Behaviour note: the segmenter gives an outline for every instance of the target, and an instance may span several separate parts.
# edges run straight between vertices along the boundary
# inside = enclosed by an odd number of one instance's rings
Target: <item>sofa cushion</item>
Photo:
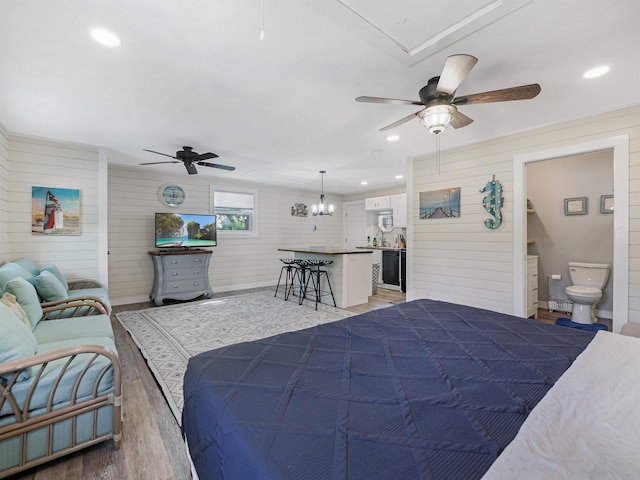
[[[33,285],[23,278],[17,277],[7,282],[5,286],[5,291],[13,294],[27,315],[32,326],[32,329],[36,327],[43,315],[43,312],[37,292]]]
[[[9,307],[20,320],[31,330],[31,324],[26,314],[18,302],[13,294],[6,292],[0,298],[0,302]]]
[[[27,257],[21,257],[12,261],[19,265],[29,272],[33,277],[37,276],[40,272],[40,270],[36,264],[32,260]]]
[[[64,276],[59,269],[55,264],[47,263],[49,264],[44,265],[42,269],[44,271],[48,271],[55,275],[56,277],[64,287],[65,291],[69,291],[69,286]]]
[[[49,363],[42,374],[37,386],[34,390],[28,411],[33,412],[46,407],[51,389],[68,360],[68,356]],[[77,355],[61,378],[52,403],[58,407],[70,403],[76,381],[88,362],[95,355],[87,353]],[[63,348],[81,345],[96,345],[103,346],[116,353],[116,348],[113,340],[105,337],[92,337],[86,338],[39,344],[37,354],[52,352]],[[74,400],[89,397],[92,393],[94,381],[109,362],[106,358],[101,356],[94,361],[84,374],[79,384]],[[24,407],[25,400],[32,385],[31,380],[14,385],[12,392],[20,410]],[[113,370],[111,367],[101,379],[98,390],[98,395],[113,389]],[[0,411],[0,417],[14,414],[8,401],[4,403]],[[33,367],[33,376],[37,374],[37,367]]]
[[[18,264],[16,263],[10,262],[0,266],[0,289],[4,289],[7,282],[17,277],[23,278],[29,281],[33,285],[35,282],[35,276],[33,275],[27,270]]]
[[[36,338],[29,328],[19,319],[11,309],[3,303],[0,303],[0,363],[26,358],[32,356],[36,353],[38,346]],[[25,370],[20,375],[18,379],[20,381],[29,378],[30,374],[30,370]],[[0,376],[8,381],[11,378],[12,374],[7,374]]]
[[[44,269],[35,279],[35,286],[38,293],[45,302],[49,302],[68,298],[67,289],[60,281],[55,274]]]
[[[91,316],[44,320],[38,323],[33,332],[39,344],[91,337],[103,337],[114,338],[110,317],[106,315],[91,315]]]

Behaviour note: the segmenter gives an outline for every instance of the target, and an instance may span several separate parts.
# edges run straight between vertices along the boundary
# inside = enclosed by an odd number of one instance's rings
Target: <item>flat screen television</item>
[[[155,248],[181,248],[185,249],[192,248],[213,247],[217,245],[216,216],[209,214],[200,215],[194,214],[170,213],[155,213]]]

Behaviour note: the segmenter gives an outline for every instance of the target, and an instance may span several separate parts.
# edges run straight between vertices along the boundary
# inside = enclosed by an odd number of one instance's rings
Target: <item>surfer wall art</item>
[[[80,190],[59,188],[32,186],[32,234],[57,235],[81,235],[80,214]]]

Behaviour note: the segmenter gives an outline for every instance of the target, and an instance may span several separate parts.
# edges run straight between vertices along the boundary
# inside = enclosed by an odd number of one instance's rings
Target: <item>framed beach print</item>
[[[564,215],[583,215],[587,214],[588,210],[588,197],[575,197],[571,198],[564,198]]]
[[[81,235],[80,214],[80,190],[60,188],[32,186],[32,234],[55,235]]]
[[[607,214],[612,214],[614,209],[614,196],[612,195],[602,195],[600,198],[600,213]]]

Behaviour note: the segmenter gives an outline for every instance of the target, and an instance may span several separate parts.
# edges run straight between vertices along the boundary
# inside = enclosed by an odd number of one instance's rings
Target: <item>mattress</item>
[[[531,480],[564,479],[638,479],[640,470],[640,456],[637,451],[640,444],[640,411],[638,407],[640,392],[640,339],[601,331],[528,417],[517,435],[485,475],[482,480],[509,480],[522,477],[519,472],[526,471],[526,478]]]
[[[190,358],[184,380],[185,401],[182,426],[199,480],[218,479],[479,479],[512,440],[531,411],[591,341],[596,333],[552,325],[461,305],[422,299],[302,330],[206,352]]]

